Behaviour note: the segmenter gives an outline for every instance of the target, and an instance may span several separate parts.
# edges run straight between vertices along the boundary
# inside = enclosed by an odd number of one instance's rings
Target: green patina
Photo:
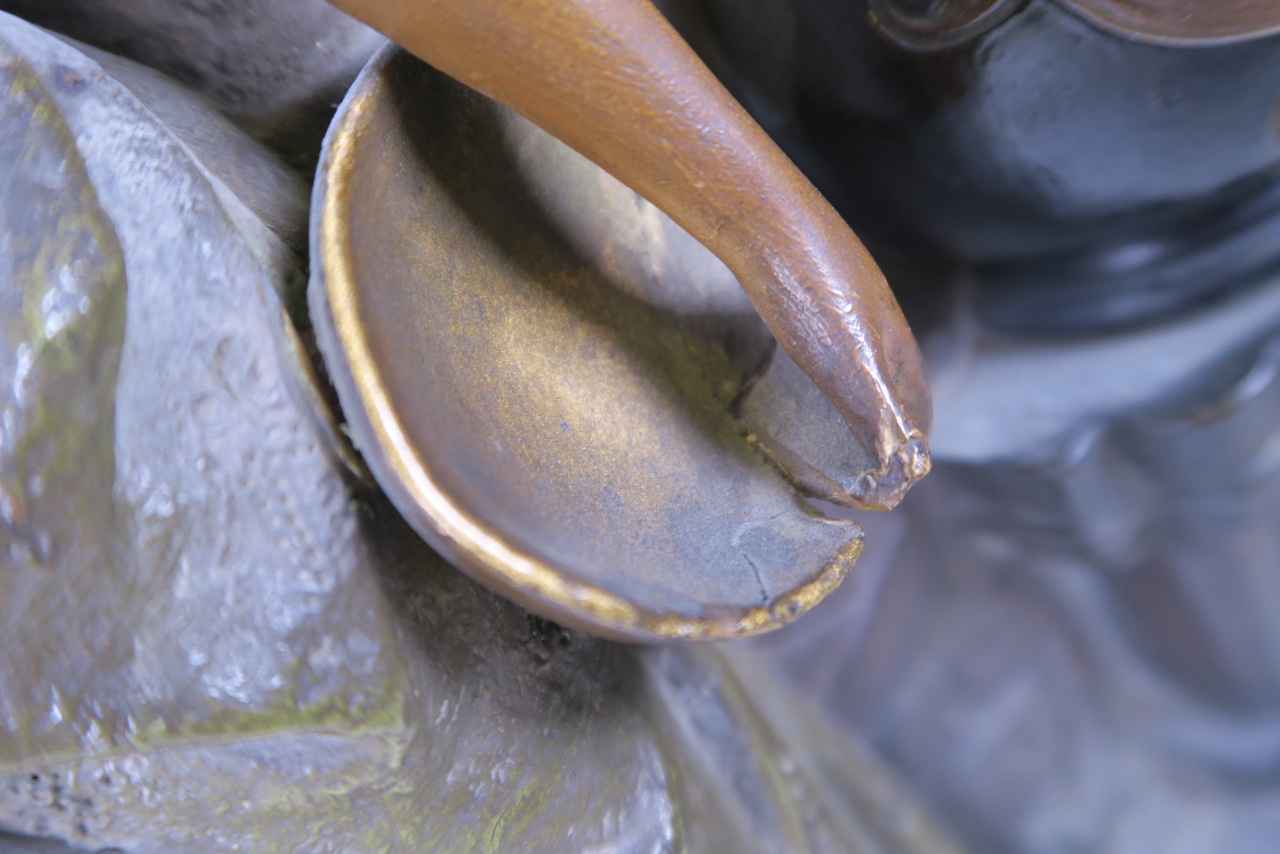
[[[548,837],[547,842],[555,843],[554,835],[560,828],[545,825],[547,818],[554,812],[553,808],[566,792],[566,770],[572,767],[577,748],[576,743],[552,757],[547,755],[539,765],[549,765],[556,770],[533,775],[523,783],[515,793],[488,823],[483,833],[483,843],[486,854],[500,854],[511,849],[511,844],[517,841],[527,846],[531,841],[530,837],[536,832]]]
[[[57,163],[63,178],[62,187],[48,187],[21,168],[12,173],[26,195],[31,214],[11,239],[17,284],[23,296],[21,326],[6,336],[13,346],[27,346],[40,386],[63,393],[32,395],[24,402],[12,457],[17,460],[38,459],[45,492],[62,505],[73,500],[79,518],[90,524],[98,523],[111,497],[64,486],[89,482],[111,483],[114,466],[112,419],[114,383],[124,332],[125,285],[123,253],[113,229],[95,193],[71,131],[44,86],[30,68],[11,59],[5,70],[10,78],[4,112],[9,113],[7,125],[18,141],[20,162],[38,175],[42,164]],[[78,292],[90,301],[87,309],[65,319],[54,329],[45,302],[69,276],[77,280]],[[38,473],[25,471],[3,484],[24,514],[31,500],[28,479]],[[102,429],[88,430],[75,414],[84,411],[86,396]],[[53,444],[53,454],[31,453],[39,446]]]

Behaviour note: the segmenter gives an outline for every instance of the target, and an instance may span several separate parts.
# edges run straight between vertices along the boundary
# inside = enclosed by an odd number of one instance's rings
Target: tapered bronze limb
[[[659,207],[714,252],[733,271],[778,341],[831,399],[855,433],[878,453],[880,469],[869,473],[861,500],[869,507],[891,508],[911,483],[927,472],[931,404],[922,358],[904,318],[879,269],[847,225],[718,82],[647,0],[335,0],[337,5],[375,27],[425,61],[522,114],[567,143]]]

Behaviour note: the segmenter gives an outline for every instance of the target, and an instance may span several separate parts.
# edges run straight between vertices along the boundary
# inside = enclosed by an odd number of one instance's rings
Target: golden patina
[[[807,610],[839,583],[862,547],[856,523],[827,519],[804,501],[774,463],[754,445],[732,411],[735,398],[773,344],[725,266],[651,205],[534,125],[402,53],[388,51],[360,79],[331,132],[317,196],[313,317],[353,433],[382,486],[431,543],[479,580],[541,614],[603,635],[634,640],[741,637],[776,627]]]

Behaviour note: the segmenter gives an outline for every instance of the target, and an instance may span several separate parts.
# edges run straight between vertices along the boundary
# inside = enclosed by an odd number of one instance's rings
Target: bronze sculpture
[[[406,57],[387,54],[370,63],[336,118],[317,179],[311,316],[351,430],[376,476],[413,524],[476,578],[557,622],[624,639],[732,637],[757,632],[801,614],[839,582],[862,545],[856,523],[827,521],[805,505],[768,459],[750,444],[730,407],[770,346],[730,272],[655,209],[537,128]]]
[[[448,277],[424,262],[389,275],[386,258],[409,258],[419,244],[453,258],[468,257],[468,248],[428,236],[402,237],[396,251],[372,249],[379,231],[347,237],[353,203],[376,191],[378,208],[398,209],[385,175],[356,169],[358,140],[402,132],[361,93],[330,140],[330,160],[321,169],[324,204],[317,215],[315,252],[324,285],[313,290],[320,339],[354,430],[380,479],[416,527],[456,563],[536,612],[624,639],[745,636],[796,617],[830,589],[852,561],[853,542],[831,549],[814,565],[787,543],[814,537],[823,525],[778,505],[733,518],[732,531],[675,534],[675,548],[628,549],[619,542],[575,551],[576,539],[597,540],[590,531],[571,534],[563,513],[544,514],[531,536],[525,517],[542,504],[585,515],[600,489],[647,517],[638,530],[677,529],[660,515],[687,516],[691,502],[636,488],[624,472],[643,467],[637,459],[592,474],[600,483],[565,483],[594,468],[589,448],[561,443],[557,427],[577,420],[574,405],[516,426],[501,416],[458,426],[446,413],[482,406],[473,399],[504,394],[475,373],[440,384],[406,382],[392,362],[435,363],[445,351],[495,352],[521,344],[484,339],[484,321],[475,339],[425,329],[434,301],[450,299],[433,283]],[[890,292],[852,233],[736,104],[647,2],[595,6],[568,3],[432,4],[352,4],[349,8],[458,79],[515,107],[667,212],[726,263],[787,352],[828,396],[866,451],[866,469],[825,491],[822,498],[888,510],[928,468],[929,401],[920,356]],[[522,493],[523,508],[499,509],[499,494],[517,494],[522,457],[501,442],[506,435],[537,453],[528,476],[544,493]],[[396,220],[415,222],[446,206],[424,200]],[[749,555],[735,543],[751,528],[770,541]],[[627,524],[605,513],[578,527],[598,530]],[[722,502],[744,506],[757,503],[725,485]],[[769,523],[787,512],[793,529],[775,534]],[[696,549],[700,540],[729,540],[719,551]],[[487,290],[495,285],[479,275],[465,287]],[[504,469],[480,495],[469,488]],[[696,476],[673,469],[663,479],[674,482]],[[422,140],[422,148],[469,144]],[[579,408],[589,397],[586,388],[573,396]],[[785,446],[772,449],[787,469]],[[432,184],[429,174],[404,183]]]
[[[1115,2],[756,4],[752,15],[713,0],[704,3],[703,51],[856,227],[906,296],[908,314],[923,324],[935,392],[934,473],[879,540],[896,544],[877,557],[872,527],[864,572],[882,579],[874,594],[813,619],[779,642],[788,672],[885,751],[976,848],[994,851],[1266,850],[1275,815],[1275,584],[1274,365],[1280,215],[1275,202],[1277,54],[1276,5]],[[814,651],[836,645],[852,656],[843,662],[819,661]],[[950,317],[927,308],[942,301]]]
[[[893,570],[867,565],[869,599],[857,591],[776,639],[790,670],[877,743],[978,850],[1267,850],[1273,750],[1267,623],[1275,552],[1270,547],[1275,302],[1269,87],[1275,18],[1262,3],[998,2],[740,5],[706,2],[667,11],[885,260],[931,347],[940,417],[935,449],[940,469],[891,525],[907,531]],[[849,441],[831,439],[842,415],[786,356],[775,355],[743,401],[709,378],[738,384],[758,368],[768,343],[752,323],[708,323],[705,307],[733,307],[717,268],[613,184],[575,191],[565,176],[594,174],[523,123],[457,92],[408,60],[386,57],[368,82],[383,86],[380,103],[405,111],[413,92],[435,91],[435,110],[468,128],[482,166],[469,173],[449,158],[463,137],[408,122],[375,125],[394,146],[365,144],[366,164],[391,154],[439,180],[433,204],[457,202],[440,231],[473,241],[508,226],[506,280],[500,251],[479,267],[508,293],[506,305],[481,305],[460,275],[450,303],[493,319],[516,298],[531,308],[519,318],[592,318],[626,370],[690,392],[667,395],[709,436],[730,444],[730,405],[809,494],[839,498],[840,485],[856,482]],[[375,573],[385,593],[357,593],[378,614],[389,594],[401,640],[380,649],[420,673],[404,683],[434,699],[390,704],[425,723],[488,678],[519,695],[582,701],[578,711],[536,701],[515,715],[471,701],[480,743],[488,725],[519,729],[553,708],[573,741],[608,720],[642,744],[646,725],[625,712],[609,674],[636,672],[613,648],[531,621],[447,575],[425,577],[400,558]],[[73,838],[91,765],[106,719],[56,693],[50,712],[74,727],[20,712],[43,731],[9,741],[21,751],[76,733],[84,760],[75,781],[16,778],[6,827]],[[202,686],[178,706],[224,685],[223,704],[287,697],[302,683],[234,682],[235,654],[225,643],[197,643],[157,605],[141,626],[177,633]],[[687,679],[689,654],[674,651],[635,658],[683,733],[700,714],[672,684],[709,686],[717,677]],[[713,282],[682,304],[634,270],[673,256]],[[198,739],[203,714],[158,715],[149,738],[223,762],[227,757]],[[1019,60],[1049,69],[1085,55],[1087,73],[1136,68],[1117,88],[1073,91],[1069,74],[1011,75]],[[59,516],[36,497],[38,524],[10,525],[11,556],[36,563]],[[133,482],[150,523],[192,500],[161,473]],[[703,835],[708,824],[671,822],[632,803],[630,827],[681,828],[694,849],[746,843]],[[479,844],[550,845],[552,824],[497,823]],[[313,668],[354,666],[360,653],[296,635]],[[602,209],[618,227],[662,247],[641,264],[617,253],[629,241],[590,221]],[[236,712],[229,733],[266,732],[262,747],[288,744],[290,728]],[[521,788],[499,774],[474,809],[508,815],[509,795]],[[852,841],[844,843],[947,851],[942,836]],[[434,823],[437,842],[464,846],[475,817]],[[394,720],[379,731],[420,769],[423,743],[402,739]],[[866,765],[841,802],[863,805],[880,772]],[[1120,158],[1108,181],[1069,166],[1090,158]],[[482,650],[480,668],[458,670],[458,632]],[[1238,98],[1218,94],[1247,59],[1253,72]],[[124,728],[114,745],[146,758],[146,736]],[[629,340],[614,318],[642,303],[640,333]],[[1207,110],[1218,117],[1207,134],[1170,119]],[[1192,150],[1195,168],[1143,170],[1145,165]],[[423,594],[464,605],[457,631]],[[488,618],[507,628],[489,643],[464,629]],[[530,679],[547,660],[586,669],[586,682],[563,679],[559,664]],[[306,376],[291,344],[268,360]],[[873,809],[840,826],[885,832]],[[205,400],[201,429],[230,424]],[[944,301],[959,310],[947,322],[920,309]],[[195,565],[227,579],[217,562],[180,549]],[[790,807],[827,802],[802,784]],[[714,730],[697,730],[688,750],[701,756]],[[1010,100],[1000,81],[1026,82],[1023,100]],[[531,269],[556,286],[532,287],[517,274]],[[319,427],[329,453],[340,460],[344,445]],[[305,412],[324,412],[316,394],[302,391]],[[1038,101],[1032,83],[1069,90]],[[534,515],[527,538],[551,543]],[[166,127],[193,127],[156,106]],[[616,508],[617,488],[598,497],[601,509]],[[473,352],[492,352],[494,338],[477,337]],[[378,212],[376,192],[351,199]],[[120,799],[119,816],[146,816]],[[130,701],[97,696],[99,710]],[[1246,140],[1250,155],[1223,154]],[[239,701],[234,685],[259,685]],[[886,804],[912,802],[898,789]]]
[[[350,2],[346,7],[437,67],[524,114],[651,201],[712,250],[731,268],[781,345],[830,397],[850,426],[875,453],[878,465],[846,500],[869,507],[892,508],[913,481],[928,471],[929,400],[922,367],[912,336],[876,266],[843,222],[716,81],[649,2],[617,2],[606,5],[530,2],[478,4]]]
[[[130,851],[313,850],[594,850],[841,850],[869,840],[887,849],[956,850],[888,771],[858,750],[812,749],[830,734],[775,694],[770,712],[738,682],[758,678],[711,650],[630,650],[540,621],[449,570],[360,479],[284,309],[297,300],[299,261],[289,248],[303,208],[298,180],[215,112],[155,73],[1,15],[6,115],[6,210],[40,214],[4,218],[5,263],[13,274],[6,333],[5,552],[0,684],[1,845],[10,850],[113,847]],[[833,799],[839,789],[863,800]]]

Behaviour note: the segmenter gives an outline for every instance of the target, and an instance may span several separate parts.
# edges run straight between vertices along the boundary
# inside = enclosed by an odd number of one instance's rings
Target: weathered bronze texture
[[[1095,23],[1125,37],[1145,41],[1197,46],[1229,43],[1280,32],[1280,5],[1272,0],[1057,0]]]
[[[707,647],[636,648],[586,636],[534,617],[457,572],[427,547],[382,496],[354,479],[283,306],[302,278],[282,237],[305,224],[306,189],[291,172],[197,97],[146,69],[102,57],[0,12],[0,451],[0,852],[15,854],[109,851],[133,854],[318,854],[336,851],[396,854],[738,852],[749,854],[960,854],[895,776],[859,745],[837,735],[764,675]],[[642,260],[681,266],[659,246]]]
[[[842,588],[806,620],[760,642],[776,642],[781,668],[852,731],[870,737],[976,851],[1057,854],[1065,849],[1101,854],[1271,852],[1280,799],[1280,543],[1280,281],[1279,277],[1174,322],[1082,340],[1016,340],[956,323],[950,353],[932,348],[938,428],[934,436],[935,470],[892,515],[866,520],[868,547],[859,562],[860,589]]]
[[[809,619],[759,642],[776,645],[782,667],[854,732],[873,739],[977,851],[1022,853],[1271,852],[1280,808],[1280,428],[1280,128],[1280,43],[1276,4],[1176,3],[1140,5],[1029,0],[1002,21],[959,41],[921,29],[909,40],[875,16],[883,2],[707,2],[706,53],[845,212],[875,252],[929,253],[956,272],[928,270],[931,300],[948,304],[951,314],[924,336],[936,401],[935,472],[891,517],[870,521],[858,588],[844,588]],[[912,16],[946,5],[904,0],[891,5]],[[1126,26],[1102,25],[1097,11],[1129,14]]]
[[[1266,279],[1280,264],[1280,248],[1273,236],[1280,225],[1280,137],[1275,123],[1280,80],[1280,36],[1258,33],[1234,42],[1190,47],[1136,40],[1136,31],[1101,29],[1071,5],[1051,0],[1027,0],[995,27],[977,30],[961,42],[943,34],[934,44],[907,43],[878,24],[881,7],[915,8],[903,0],[854,0],[842,5],[805,0],[760,0],[769,13],[744,18],[737,3],[705,0],[717,54],[727,57],[724,74],[745,101],[758,104],[771,129],[866,240],[879,250],[969,266],[975,276],[983,321],[1010,331],[1068,334],[1128,327],[1168,317]],[[1224,14],[1233,4],[1203,3],[1201,17]],[[771,43],[768,32],[785,32],[787,37]]]
[[[337,103],[370,55],[384,42],[380,35],[320,0],[44,0],[0,0],[0,8],[38,25],[157,70],[209,100],[252,135],[286,157],[289,163],[310,174],[318,154],[318,143]]]
[[[1017,10],[1026,0],[869,0],[869,19],[881,30],[904,45],[925,50],[939,49],[969,40],[996,26]]]
[[[739,637],[773,628],[809,609],[846,574],[862,545],[857,525],[822,518],[753,444],[731,410],[746,381],[768,355],[771,343],[730,271],[655,208],[536,126],[401,52],[388,51],[367,68],[338,115],[321,166],[314,213],[312,317],[354,437],[384,488],[429,540],[472,575],[537,612],[598,633],[636,640]]]
[[[622,0],[605,4],[548,0],[455,3],[450,0],[341,0],[340,5],[439,69],[516,110],[580,152],[654,204],[713,251],[732,270],[780,344],[832,400],[852,430],[876,453],[878,467],[860,482],[866,493],[850,497],[866,507],[891,508],[915,479],[927,473],[930,405],[923,364],[910,331],[878,268],[845,223],[716,80],[647,0]]]

